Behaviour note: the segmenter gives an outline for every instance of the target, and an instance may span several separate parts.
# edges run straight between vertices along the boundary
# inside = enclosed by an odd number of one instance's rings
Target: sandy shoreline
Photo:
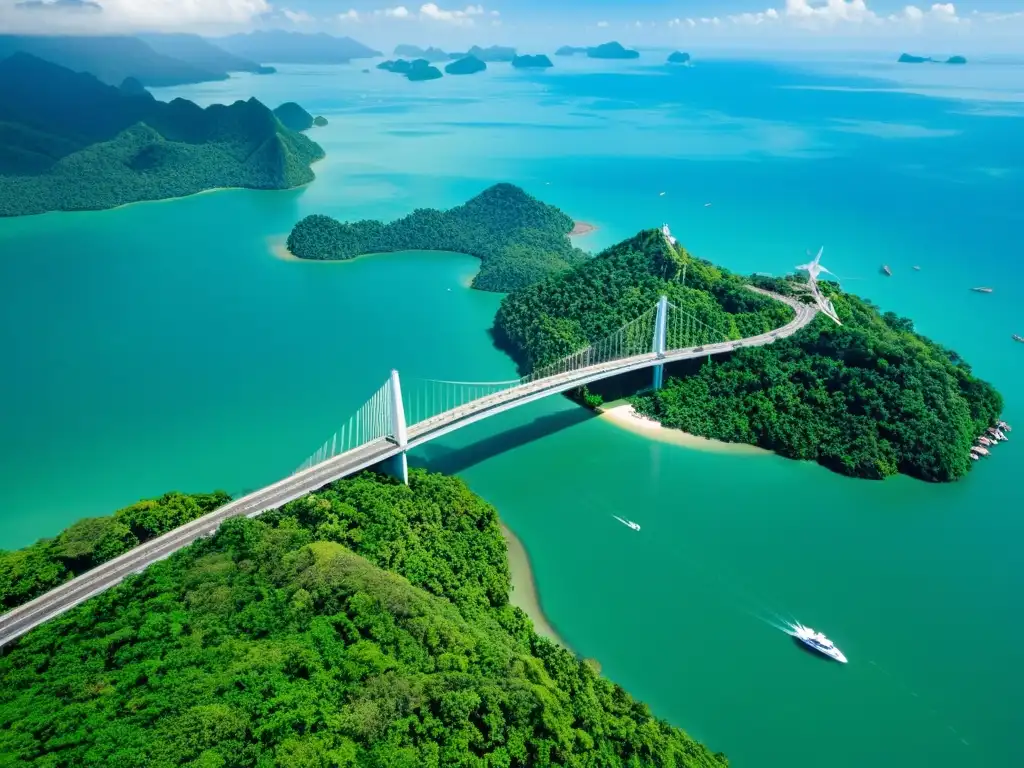
[[[736,455],[769,455],[769,451],[752,445],[741,443],[730,443],[690,434],[677,429],[665,428],[658,422],[636,413],[631,404],[623,400],[619,400],[607,404],[600,409],[600,418],[635,433],[663,442],[709,452]]]
[[[574,226],[572,230],[569,234],[570,237],[582,236],[594,232],[599,228],[595,225],[581,221],[574,221]]]
[[[501,531],[507,547],[512,586],[510,597],[511,604],[523,610],[530,618],[537,634],[568,648],[551,625],[543,611],[533,576],[529,558],[524,546],[511,530],[501,522]]]

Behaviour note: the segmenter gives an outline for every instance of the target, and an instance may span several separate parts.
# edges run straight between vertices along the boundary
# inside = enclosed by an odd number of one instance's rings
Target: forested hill
[[[565,650],[536,635],[526,615],[509,604],[510,575],[496,512],[456,479],[412,471],[408,488],[366,473],[257,518],[226,521],[214,538],[202,540],[13,642],[0,657],[0,763],[61,768],[100,766],[167,768],[179,766],[386,766],[397,768],[592,766],[723,768],[728,762],[649,713],[648,709]]]
[[[991,385],[974,377],[969,366],[954,353],[915,333],[911,321],[880,311],[868,302],[826,285],[843,323],[840,327],[822,315],[795,335],[767,346],[742,349],[729,355],[668,368],[671,375],[662,392],[633,399],[637,408],[672,428],[726,441],[751,443],[793,458],[815,460],[839,473],[874,479],[900,473],[934,481],[950,481],[961,477],[971,469],[970,446],[1002,410],[1002,398]],[[526,366],[549,362],[603,336],[649,307],[659,292],[666,292],[676,306],[687,306],[715,324],[728,321],[728,337],[739,338],[784,323],[790,310],[741,288],[743,280],[667,244],[658,232],[647,232],[614,247],[571,272],[505,297],[496,319],[496,332]],[[754,279],[779,292],[793,292],[792,282]],[[686,289],[677,284],[682,264],[686,264]]]
[[[288,238],[288,248],[296,257],[317,260],[343,260],[366,254],[411,250],[435,250],[465,253],[481,259],[481,267],[472,286],[482,290],[508,292],[561,272],[585,259],[585,254],[569,243],[568,234],[574,228],[572,219],[555,207],[544,204],[512,184],[499,184],[489,188],[463,205],[448,210],[420,209],[387,225],[373,219],[344,224],[324,215],[310,215],[296,224]]]
[[[745,289],[743,280],[668,244],[660,230],[649,230],[610,248],[571,271],[513,293],[502,301],[494,326],[499,339],[527,371],[545,365],[600,340],[653,307],[661,295],[667,295],[673,304],[701,318],[714,337],[736,339],[766,332],[787,323],[794,315],[788,306]]]
[[[164,104],[137,89],[107,86],[90,75],[72,71],[21,52],[0,62],[0,215],[9,216],[56,210],[102,209],[132,202],[182,196],[217,187],[272,189],[293,187],[313,180],[310,164],[324,154],[314,141],[281,125],[270,110],[255,99],[203,108],[181,98]]]

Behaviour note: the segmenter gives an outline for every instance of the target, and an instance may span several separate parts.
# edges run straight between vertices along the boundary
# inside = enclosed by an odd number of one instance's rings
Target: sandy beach
[[[500,529],[507,546],[512,585],[512,591],[510,595],[510,602],[525,612],[531,620],[537,634],[568,648],[548,621],[542,609],[533,576],[528,554],[520,541],[503,522]]]
[[[569,233],[569,237],[573,237],[585,235],[593,232],[597,230],[597,226],[586,222],[578,221],[574,221],[574,226],[571,232]]]
[[[659,441],[710,452],[737,455],[769,455],[770,452],[758,447],[741,443],[729,443],[690,434],[677,429],[665,428],[658,422],[636,413],[632,405],[623,399],[606,404],[600,410],[600,418],[633,432]]]

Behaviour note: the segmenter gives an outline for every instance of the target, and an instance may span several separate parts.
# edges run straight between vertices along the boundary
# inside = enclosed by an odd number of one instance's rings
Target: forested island
[[[497,513],[456,479],[413,470],[408,487],[366,472],[254,519],[232,518],[212,538],[202,539],[11,643],[0,656],[0,753],[9,763],[57,766],[385,766],[415,768],[479,765],[530,768],[537,766],[674,766],[678,768],[724,768],[728,762],[664,721],[568,651],[536,635],[528,617],[509,603],[510,573]]]
[[[324,215],[309,215],[296,224],[287,240],[288,249],[299,258],[318,260],[344,260],[367,254],[411,250],[453,251],[471,255],[481,259],[481,267],[473,282],[473,288],[504,293],[531,284],[562,271],[586,258],[585,253],[571,245],[567,237],[574,227],[573,220],[555,207],[544,204],[513,185],[499,184],[489,188],[463,205],[448,210],[420,209],[389,224],[374,220],[343,223]]]
[[[424,49],[414,45],[404,44],[397,45],[393,52],[395,56],[411,59],[423,59],[431,63],[446,61],[450,60],[450,55],[441,49],[431,46]]]
[[[485,71],[487,67],[486,63],[478,59],[474,56],[469,55],[465,57],[449,63],[445,68],[445,73],[452,75],[467,75]]]
[[[975,377],[960,356],[916,333],[910,321],[879,309],[831,284],[824,284],[844,325],[838,326],[823,315],[793,336],[762,347],[744,348],[726,355],[669,366],[669,380],[660,392],[633,398],[636,409],[668,426],[710,438],[757,445],[791,458],[813,460],[842,474],[877,479],[900,473],[931,481],[953,481],[971,470],[970,449],[977,435],[995,422],[1002,409],[1002,396],[989,384]],[[743,288],[750,281],[780,293],[798,294],[798,282],[760,278],[745,280],[666,242],[660,231],[651,230],[621,243],[568,271],[504,297],[494,325],[497,338],[527,370],[546,364],[600,339],[651,307],[661,294],[715,328],[723,339],[739,339],[781,326],[791,318],[791,308]],[[590,387],[601,393],[601,383]]]
[[[668,64],[684,65],[691,63],[691,57],[689,53],[677,51],[675,51],[668,56],[667,61]]]
[[[536,55],[517,55],[511,62],[513,68],[524,69],[535,68],[551,68],[553,64],[548,56],[541,54]]]
[[[425,59],[418,59],[411,61],[402,59],[384,61],[377,65],[378,69],[404,75],[408,79],[412,81],[422,81],[438,79],[444,76],[438,68],[433,66]]]
[[[314,179],[310,165],[324,154],[320,146],[305,136],[282,125],[269,108],[255,99],[201,108],[189,100],[158,101],[130,80],[121,88],[103,84],[92,75],[75,72],[22,52],[0,61],[0,216],[26,215],[56,210],[97,210],[139,201],[172,198],[220,187],[280,189],[298,186]]]
[[[586,49],[588,58],[605,59],[634,59],[639,58],[639,52],[631,49],[627,49],[616,41],[606,43]]]

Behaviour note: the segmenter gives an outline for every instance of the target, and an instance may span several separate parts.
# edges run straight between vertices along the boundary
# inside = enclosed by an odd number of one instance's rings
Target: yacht
[[[914,265],[913,268],[914,271],[920,271],[922,267]]]
[[[638,532],[641,528],[641,526],[633,521],[616,516],[612,515],[616,520],[625,525],[631,529]]]
[[[882,272],[887,276],[891,276],[892,274],[891,270],[888,265],[883,265],[882,268]]]
[[[1014,340],[1020,342],[1024,342],[1024,337],[1021,336],[1017,334],[1012,334],[1013,341]]]
[[[970,289],[975,292],[986,293],[993,293],[993,289],[990,287],[974,287]]]
[[[796,624],[793,628],[793,636],[805,645],[822,654],[841,663],[847,663],[847,658],[823,633],[817,632],[810,628],[801,624]]]

